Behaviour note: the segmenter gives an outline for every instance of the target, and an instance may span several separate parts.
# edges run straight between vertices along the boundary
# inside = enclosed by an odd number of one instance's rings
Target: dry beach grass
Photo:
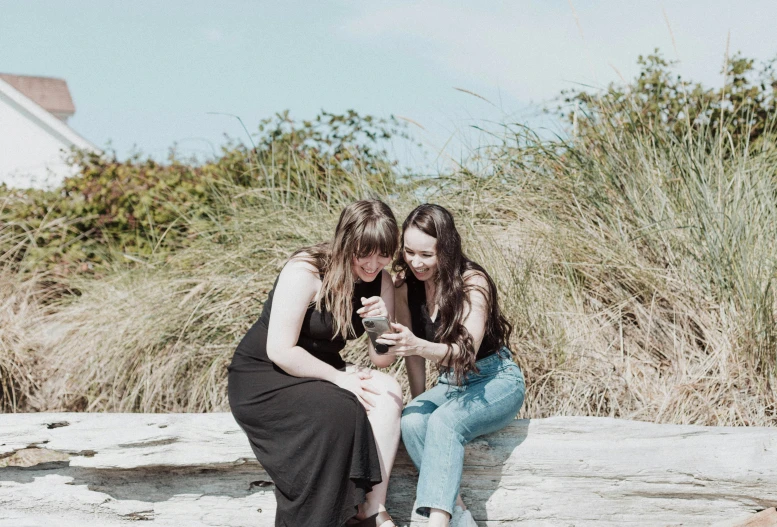
[[[522,416],[593,415],[671,423],[777,426],[775,302],[773,284],[777,266],[773,250],[777,232],[777,148],[766,140],[759,151],[721,138],[711,130],[681,138],[658,130],[633,131],[605,121],[594,142],[562,145],[538,139],[525,131],[505,127],[494,147],[482,151],[455,173],[415,181],[390,193],[370,187],[366,177],[354,172],[349,195],[379,195],[391,204],[400,220],[423,197],[452,208],[466,240],[466,251],[494,275],[507,316],[515,326],[512,347],[527,378],[528,393]],[[224,190],[210,222],[196,226],[196,242],[158,261],[115,263],[97,275],[72,275],[52,282],[7,260],[0,275],[0,366],[4,411],[205,411],[226,409],[226,366],[236,343],[261,312],[261,304],[285,258],[296,248],[326,238],[333,228],[342,198],[322,184],[311,192],[326,199],[312,198],[301,189],[289,194],[283,185]],[[363,361],[363,341],[347,348],[350,360]],[[393,366],[403,380],[402,364]]]

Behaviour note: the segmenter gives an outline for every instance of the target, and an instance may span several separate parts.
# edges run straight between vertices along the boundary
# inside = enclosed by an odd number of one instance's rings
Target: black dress
[[[356,513],[356,507],[365,501],[365,496],[381,479],[379,458],[371,426],[363,407],[354,394],[324,380],[291,376],[278,367],[268,358],[266,347],[268,329],[275,286],[265,302],[261,316],[240,342],[229,367],[228,386],[229,402],[234,418],[246,433],[257,458],[274,482],[277,502],[276,527],[340,527]],[[332,314],[309,307],[305,315],[297,344],[319,359],[341,370],[347,366],[339,354],[346,342],[340,335],[334,336]],[[381,281],[379,276],[374,282],[356,284],[353,296],[354,304],[352,323],[355,333],[348,338],[356,338],[364,333],[360,317],[355,312],[360,306],[360,298],[380,295]]]

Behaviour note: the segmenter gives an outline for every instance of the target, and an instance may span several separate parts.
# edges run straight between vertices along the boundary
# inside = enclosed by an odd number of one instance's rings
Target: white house
[[[67,176],[72,174],[73,169],[65,163],[66,156],[72,147],[100,151],[95,146],[72,130],[66,123],[68,118],[74,114],[75,110],[66,82],[55,78],[0,74],[0,182],[13,187],[34,187],[39,188],[56,186]]]

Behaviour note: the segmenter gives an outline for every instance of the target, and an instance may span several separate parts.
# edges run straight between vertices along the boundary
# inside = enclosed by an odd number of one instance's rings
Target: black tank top
[[[406,281],[407,285],[408,304],[411,316],[412,328],[413,333],[418,337],[431,342],[439,343],[436,337],[437,330],[440,326],[440,318],[439,311],[434,321],[430,318],[432,314],[428,313],[426,292],[424,283],[415,278],[411,271],[408,271],[409,276]],[[496,353],[500,347],[500,343],[486,332],[475,359],[480,360]]]
[[[312,355],[335,368],[344,369],[346,364],[339,353],[346,346],[346,340],[339,334],[335,335],[332,313],[325,311],[317,311],[314,304],[307,308],[296,345],[302,347]],[[277,278],[264,304],[262,314],[241,341],[236,350],[235,356],[249,357],[263,361],[271,362],[266,351],[267,332],[271,315],[273,299],[278,280]],[[381,289],[382,277],[380,273],[373,282],[359,282],[355,284],[352,300],[353,305],[351,322],[354,330],[348,335],[348,340],[357,338],[364,334],[364,329],[360,317],[355,311],[361,307],[361,297],[367,298],[380,295]]]

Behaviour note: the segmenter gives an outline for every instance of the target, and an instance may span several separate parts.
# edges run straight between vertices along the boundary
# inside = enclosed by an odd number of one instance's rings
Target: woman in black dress
[[[402,391],[393,376],[345,363],[339,354],[347,340],[363,335],[361,316],[393,316],[394,290],[389,273],[384,269],[396,252],[399,236],[396,220],[388,206],[377,200],[362,200],[349,205],[342,212],[332,241],[297,251],[285,265],[265,303],[261,316],[238,345],[229,369],[228,388],[230,406],[234,417],[247,435],[255,455],[274,482],[277,501],[276,527],[340,527],[344,524],[375,527],[394,527],[384,507],[389,476],[399,440]],[[375,366],[388,367],[394,357],[376,354],[370,342],[369,355]]]

